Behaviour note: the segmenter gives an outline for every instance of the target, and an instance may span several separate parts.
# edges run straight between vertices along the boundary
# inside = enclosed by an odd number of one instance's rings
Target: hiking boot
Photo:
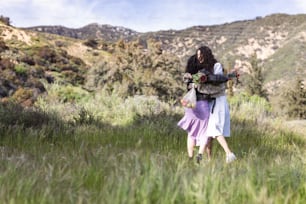
[[[237,159],[235,155],[233,154],[235,153],[231,153],[227,155],[226,158],[226,163],[230,163]]]
[[[200,163],[200,162],[202,159],[202,154],[198,154],[196,157],[196,160],[199,165]]]

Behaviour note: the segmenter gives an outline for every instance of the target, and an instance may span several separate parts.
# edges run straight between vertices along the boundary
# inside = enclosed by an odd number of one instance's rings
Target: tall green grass
[[[18,119],[18,123],[8,123],[0,119],[1,140],[0,145],[0,199],[2,203],[196,203],[306,203],[306,162],[305,137],[281,128],[271,118],[268,107],[263,107],[264,102],[259,99],[240,98],[239,100],[230,99],[232,115],[232,135],[228,140],[229,145],[238,157],[236,162],[225,164],[225,154],[216,141],[213,142],[213,156],[211,161],[204,160],[199,166],[195,161],[189,161],[186,152],[186,133],[178,128],[176,124],[183,114],[183,109],[159,102],[156,99],[137,97],[124,100],[114,95],[102,95],[100,97],[76,104],[54,103],[36,110],[18,109],[21,119],[10,113],[12,109],[6,106],[0,106],[1,117]],[[257,110],[252,111],[251,106]],[[33,121],[33,125],[28,121]],[[115,116],[111,117],[112,112]]]

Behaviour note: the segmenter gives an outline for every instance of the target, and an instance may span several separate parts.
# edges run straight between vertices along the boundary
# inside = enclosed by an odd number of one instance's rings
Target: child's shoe
[[[198,154],[196,157],[196,160],[199,165],[200,163],[200,162],[202,159],[202,154]]]

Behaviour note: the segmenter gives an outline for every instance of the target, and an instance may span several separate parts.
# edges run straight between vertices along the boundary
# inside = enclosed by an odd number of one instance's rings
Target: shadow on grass
[[[76,128],[83,126],[83,132],[94,129],[96,135],[100,136],[99,145],[111,145],[117,148],[143,149],[144,151],[171,152],[186,152],[186,132],[177,127],[177,123],[183,115],[164,112],[158,114],[144,115],[146,116],[137,115],[129,125],[123,126],[114,126],[97,119],[85,110],[80,110],[79,117],[71,122],[66,122],[60,119],[57,114],[45,113],[43,110],[24,108],[17,104],[0,104],[0,130],[1,136],[10,135],[7,130],[18,129],[30,129],[40,131],[43,129],[46,140],[54,142],[59,138],[67,138],[67,140],[72,140]],[[260,125],[254,121],[250,120],[240,120],[237,118],[232,118],[231,125],[231,137],[227,139],[229,146],[239,157],[243,157],[251,152],[256,152],[258,157],[265,158],[268,162],[273,156],[290,153],[292,147],[297,146],[301,148],[305,145],[305,141],[295,133],[278,130],[268,125]],[[224,150],[214,141],[213,155]]]
[[[38,139],[52,142],[54,143],[58,138],[63,137],[69,136],[73,134],[74,130],[71,123],[64,122],[57,114],[53,113],[48,113],[36,108],[24,107],[18,104],[14,103],[0,103],[0,134],[1,138],[5,137],[9,137],[13,141],[21,136],[25,138],[36,136]],[[22,139],[21,137],[17,139]]]

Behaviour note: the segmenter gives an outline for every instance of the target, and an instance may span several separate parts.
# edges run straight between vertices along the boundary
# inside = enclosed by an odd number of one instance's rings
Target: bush
[[[13,69],[14,67],[15,66],[13,62],[11,62],[11,60],[7,58],[3,58],[1,59],[0,57],[0,69]]]
[[[18,88],[14,94],[13,93],[12,100],[16,102],[16,103],[20,103],[27,100],[27,99],[31,99],[33,95],[33,90],[24,88]]]
[[[97,48],[98,44],[98,42],[94,39],[88,39],[88,40],[84,42],[84,46],[85,45],[89,47],[94,48],[94,49]]]
[[[265,120],[273,115],[270,103],[264,98],[261,97],[257,95],[250,96],[244,93],[228,98],[229,102],[231,111],[231,115],[243,120],[247,118],[251,118],[258,122],[264,122]]]
[[[20,64],[16,64],[14,69],[15,69],[16,74],[20,76],[26,76],[27,74],[27,69],[24,65]]]
[[[9,49],[9,48],[2,39],[1,41],[0,39],[0,53],[4,51]]]
[[[0,22],[4,23],[6,25],[10,26],[10,18],[9,17],[5,17],[1,15],[0,18]]]

